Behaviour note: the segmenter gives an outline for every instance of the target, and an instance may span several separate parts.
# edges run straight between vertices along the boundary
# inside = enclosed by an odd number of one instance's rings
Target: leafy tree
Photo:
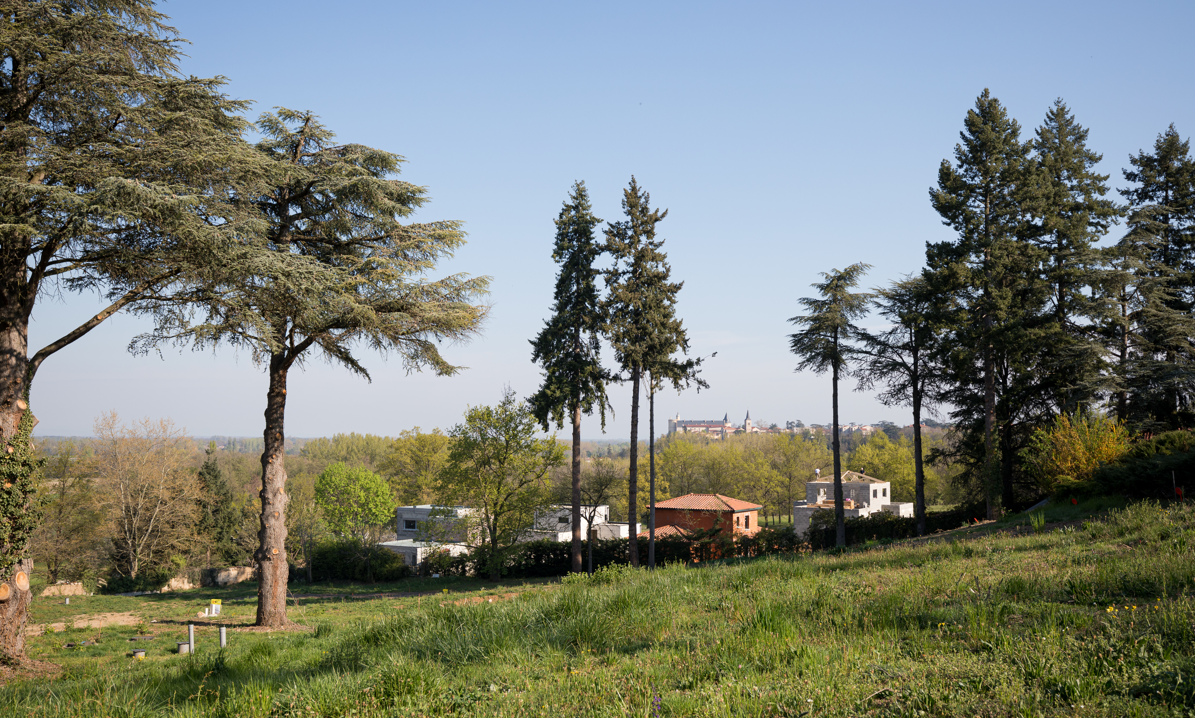
[[[192,343],[198,348],[226,343],[248,349],[268,373],[263,455],[259,547],[255,556],[259,566],[257,626],[278,626],[286,624],[285,588],[288,575],[285,544],[286,479],[284,422],[288,372],[313,351],[368,379],[370,375],[352,351],[360,345],[398,354],[409,371],[428,367],[446,376],[459,371],[439,354],[438,340],[465,340],[478,330],[487,308],[469,303],[487,290],[488,279],[453,275],[436,281],[423,278],[465,241],[458,222],[402,223],[425,202],[425,189],[393,178],[403,158],[359,144],[335,144],[333,134],[310,113],[281,109],[261,116],[258,149],[272,164],[268,183],[242,188],[246,195],[270,221],[266,232],[243,237],[249,261],[235,266],[242,274],[194,284],[185,301],[157,307],[155,332],[139,339],[135,348],[143,349],[166,342]]]
[[[592,461],[587,470],[583,472],[580,487],[583,517],[590,528],[591,534],[586,541],[588,552],[588,573],[593,574],[593,548],[592,535],[594,524],[599,506],[609,504],[617,492],[625,490],[626,474],[609,458],[599,458]]]
[[[968,113],[955,152],[955,164],[942,160],[937,187],[929,189],[931,202],[944,223],[957,231],[957,240],[927,245],[927,259],[933,291],[953,294],[962,309],[952,332],[951,381],[946,401],[954,405],[956,422],[966,434],[958,449],[976,456],[990,519],[997,514],[990,487],[998,474],[1002,478],[1004,503],[1010,507],[1014,504],[1012,471],[1014,416],[1021,407],[1011,389],[1032,383],[1035,367],[1032,348],[1039,345],[1042,337],[1034,333],[1036,313],[1044,303],[1047,289],[1033,270],[1046,260],[1042,252],[1020,238],[1027,233],[1028,191],[1033,175],[1018,123],[1009,117],[1004,107],[985,89]],[[1003,407],[997,406],[1001,388],[1007,390]]]
[[[678,348],[687,349],[687,341],[673,310],[677,294],[684,284],[671,282],[665,254],[660,250],[664,239],[657,239],[657,226],[667,215],[667,211],[650,209],[650,195],[639,187],[633,176],[620,202],[626,219],[607,224],[605,249],[612,257],[613,265],[607,272],[608,297],[606,301],[607,333],[621,371],[620,380],[631,382],[632,394],[629,460],[628,507],[636,507],[638,503],[638,434],[640,387],[646,373],[659,366]],[[630,565],[638,566],[637,533],[631,530],[629,539]],[[633,513],[628,519],[633,525],[638,517]]]
[[[860,330],[853,322],[866,314],[870,294],[852,291],[870,266],[864,263],[856,263],[844,269],[821,273],[824,281],[812,285],[818,292],[819,298],[802,298],[800,302],[810,314],[791,317],[788,322],[802,328],[790,336],[790,350],[800,358],[797,370],[811,370],[820,375],[830,370],[832,378],[832,446],[834,465],[835,510],[837,526],[837,546],[845,547],[844,501],[841,477],[841,461],[838,401],[838,384],[840,377],[850,373],[849,363],[856,351],[852,344],[860,335]]]
[[[320,437],[307,442],[301,448],[300,455],[323,467],[336,463],[342,463],[374,469],[378,468],[391,447],[392,438],[367,434],[358,434],[354,432],[349,434],[337,433],[331,439]]]
[[[605,384],[610,374],[601,366],[599,333],[604,323],[604,315],[597,286],[598,270],[594,265],[602,249],[594,235],[594,228],[602,221],[593,214],[584,182],[577,182],[555,221],[557,227],[553,258],[560,265],[554,294],[553,315],[533,341],[533,360],[543,366],[545,383],[527,402],[546,432],[552,423],[561,428],[567,417],[572,429],[571,518],[571,571],[578,574],[582,569],[580,525],[581,521],[581,415],[599,411],[604,431],[607,404]]]
[[[149,0],[11,0],[4,5],[0,37],[0,111],[4,129],[0,136],[0,354],[0,437],[11,446],[19,433],[34,375],[46,359],[78,340],[119,310],[138,302],[169,298],[173,281],[216,267],[228,266],[225,238],[245,229],[246,209],[223,202],[221,187],[257,164],[240,137],[246,123],[235,115],[246,106],[221,94],[222,79],[180,78],[176,65],[181,41]],[[29,325],[39,300],[59,290],[100,292],[109,305],[81,324],[33,352],[28,345]],[[10,601],[0,608],[0,653],[21,658],[27,601]],[[5,504],[19,514],[1,517],[13,530],[28,523],[29,496]],[[29,538],[12,533],[9,549],[19,556]],[[11,582],[11,565],[3,567],[0,579]],[[218,216],[219,221],[205,222],[202,215]]]
[[[493,581],[500,577],[505,557],[523,533],[532,526],[537,513],[551,504],[552,494],[548,481],[552,468],[563,465],[563,449],[553,438],[536,438],[538,423],[530,408],[508,388],[499,405],[472,407],[466,412],[464,421],[449,432],[452,443],[448,461],[441,473],[438,491],[442,503],[470,506],[475,512],[466,518],[465,539],[479,549],[480,561]]]
[[[46,501],[41,521],[32,537],[29,551],[35,562],[45,566],[48,582],[52,584],[60,580],[78,580],[95,571],[107,560],[111,552],[111,543],[105,530],[107,520],[103,510],[100,493],[94,483],[92,458],[87,446],[69,440],[58,443],[47,460],[39,492]]]
[[[943,377],[935,358],[942,348],[940,343],[943,315],[940,297],[922,277],[904,279],[876,292],[878,312],[892,323],[890,329],[880,334],[863,333],[862,338],[864,359],[858,372],[860,390],[869,389],[877,383],[885,384],[885,389],[876,397],[885,405],[911,405],[913,418],[913,449],[915,481],[915,512],[918,535],[926,535],[925,472],[923,463],[922,412],[939,394]]]
[[[314,497],[329,530],[342,538],[349,539],[356,543],[365,561],[367,578],[372,581],[371,558],[374,548],[395,518],[396,506],[387,482],[377,474],[362,467],[350,467],[340,462],[326,468],[317,478],[314,485]]]
[[[426,433],[418,427],[409,430],[402,431],[397,439],[393,439],[386,453],[379,464],[379,471],[388,478],[393,492],[400,505],[432,502],[438,474],[448,459],[450,439],[438,428]]]
[[[126,426],[113,411],[102,416],[94,424],[96,468],[102,491],[107,498],[114,536],[114,569],[120,575],[135,579],[147,572],[170,566],[173,558],[187,554],[194,544],[202,488],[190,465],[191,441],[167,419],[157,421],[143,420]]]
[[[1190,156],[1189,141],[1183,141],[1173,126],[1157,138],[1152,153],[1141,152],[1129,158],[1133,169],[1124,169],[1124,178],[1135,185],[1120,191],[1129,201],[1128,231],[1116,251],[1130,277],[1123,277],[1119,290],[1124,296],[1121,312],[1122,362],[1119,367],[1121,391],[1117,415],[1151,431],[1190,425],[1195,416],[1195,347],[1192,343],[1195,331],[1195,229],[1195,163]]]
[[[197,474],[202,491],[200,502],[200,515],[196,529],[198,534],[204,538],[207,545],[206,554],[207,567],[211,567],[213,549],[218,563],[238,564],[245,556],[236,541],[242,521],[242,513],[235,500],[232,490],[218,464],[216,444],[212,440],[206,450],[205,460]]]
[[[326,534],[327,527],[320,509],[315,499],[315,477],[310,474],[301,473],[288,477],[287,492],[291,499],[287,505],[287,547],[288,555],[301,555],[308,583],[313,582],[313,557],[315,544]]]

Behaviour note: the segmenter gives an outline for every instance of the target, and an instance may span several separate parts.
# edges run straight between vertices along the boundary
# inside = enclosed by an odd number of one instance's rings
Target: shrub
[[[1116,462],[1128,453],[1130,448],[1130,436],[1123,426],[1107,416],[1079,412],[1074,417],[1065,414],[1057,416],[1051,426],[1035,430],[1022,454],[1030,474],[1046,494],[1079,494],[1096,492],[1098,485],[1093,480],[1100,467]]]
[[[1095,481],[1102,492],[1119,494],[1132,498],[1175,499],[1174,485],[1192,487],[1195,483],[1192,479],[1195,475],[1195,432],[1180,430],[1165,433],[1133,445],[1121,459],[1113,464],[1102,467],[1096,472]]]
[[[917,537],[916,519],[912,517],[901,517],[885,512],[878,512],[866,517],[845,519],[846,545],[862,544],[870,540],[891,540]],[[967,504],[950,511],[930,513],[926,517],[927,534],[957,528],[976,518],[984,516],[986,511],[983,504]],[[809,546],[814,549],[828,549],[836,546],[836,528],[833,510],[826,510],[813,513],[807,535]]]
[[[312,552],[312,575],[314,580],[381,581],[385,582],[396,581],[409,576],[413,573],[400,554],[378,546],[362,547],[360,542],[349,540],[331,540],[317,544]],[[294,568],[291,572],[292,580],[305,575],[305,570]]]
[[[171,571],[167,570],[141,572],[137,577],[114,575],[108,578],[106,583],[101,588],[101,593],[108,594],[115,594],[139,592],[152,592],[161,589],[171,578]]]

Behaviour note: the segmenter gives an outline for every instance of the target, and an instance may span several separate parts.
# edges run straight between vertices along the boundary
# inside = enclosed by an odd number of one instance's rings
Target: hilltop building
[[[679,413],[673,418],[668,418],[668,434],[683,433],[701,433],[711,435],[715,438],[724,438],[739,431],[747,433],[756,433],[767,432],[767,429],[754,425],[748,411],[742,425],[736,426],[730,420],[727,413],[722,420],[681,420]]]

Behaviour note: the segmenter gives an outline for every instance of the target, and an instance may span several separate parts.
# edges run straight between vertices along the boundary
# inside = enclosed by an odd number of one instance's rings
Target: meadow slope
[[[1010,532],[691,569],[673,565],[652,573],[616,568],[554,584],[491,591],[467,602],[450,596],[361,601],[345,614],[310,605],[302,616],[315,630],[286,633],[238,633],[226,651],[206,647],[193,657],[172,655],[158,645],[148,661],[129,661],[120,633],[75,659],[44,642],[42,658],[66,666],[60,678],[10,682],[0,694],[6,715],[39,716],[920,716],[1195,716],[1195,508],[1142,503],[1094,519],[1020,536]]]

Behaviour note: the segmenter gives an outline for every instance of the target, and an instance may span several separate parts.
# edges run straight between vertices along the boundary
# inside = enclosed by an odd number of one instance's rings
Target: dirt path
[[[115,625],[120,626],[136,625],[142,621],[141,617],[132,612],[125,612],[121,613],[104,613],[78,616],[71,619],[69,628],[102,628]],[[26,628],[26,636],[39,636],[44,634],[48,628],[52,633],[68,629],[67,622],[29,624]]]

